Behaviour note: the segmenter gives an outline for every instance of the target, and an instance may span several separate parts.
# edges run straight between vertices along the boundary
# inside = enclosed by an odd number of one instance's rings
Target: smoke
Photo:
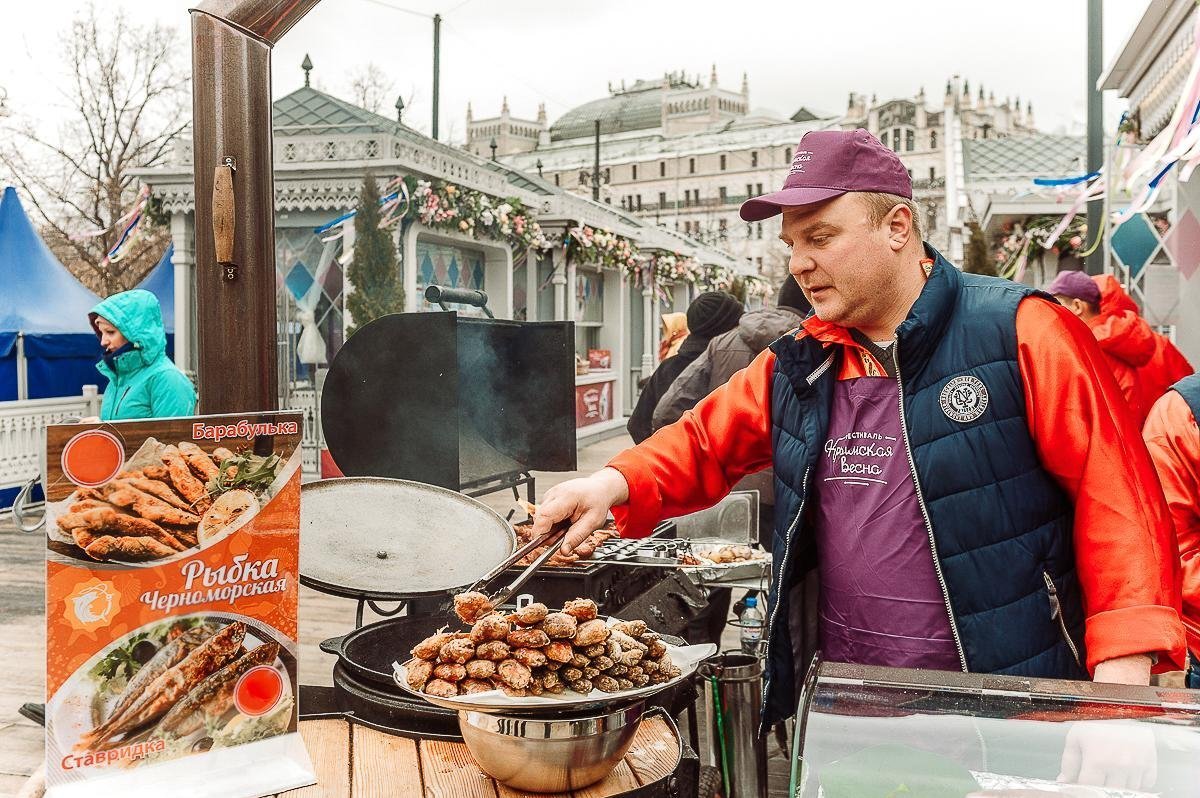
[[[511,469],[514,462],[523,469],[572,470],[575,466],[573,337],[568,323],[528,323],[458,318],[459,423],[460,463],[465,480],[468,473],[479,474],[478,468],[494,472]]]

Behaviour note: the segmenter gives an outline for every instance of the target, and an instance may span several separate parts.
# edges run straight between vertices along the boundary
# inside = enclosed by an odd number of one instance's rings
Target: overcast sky
[[[974,93],[980,83],[999,98],[1016,95],[1031,101],[1042,130],[1081,130],[1084,119],[1086,0],[859,0],[855,3],[677,0],[325,0],[279,43],[274,54],[274,92],[279,97],[302,85],[301,61],[306,52],[312,57],[314,86],[347,97],[350,74],[373,63],[384,71],[410,104],[405,120],[428,131],[431,109],[432,13],[442,12],[442,138],[463,138],[466,102],[471,101],[477,118],[496,114],[506,94],[513,114],[533,119],[539,102],[545,102],[551,121],[573,106],[605,95],[607,85],[677,70],[706,77],[715,62],[722,85],[739,88],[743,71],[749,74],[752,108],[789,116],[799,105],[830,113],[842,113],[850,90],[887,98],[912,95],[923,85],[931,98],[941,99],[947,77],[957,73],[970,81]],[[0,39],[0,81],[12,110],[50,126],[66,112],[59,92],[67,84],[58,38],[84,3],[67,0],[6,1]],[[159,21],[178,27],[181,61],[189,63],[187,0],[97,0],[99,9],[125,8],[133,22]],[[1150,0],[1107,0],[1103,49],[1107,65],[1139,20]],[[1110,102],[1105,124],[1115,126],[1116,105]]]

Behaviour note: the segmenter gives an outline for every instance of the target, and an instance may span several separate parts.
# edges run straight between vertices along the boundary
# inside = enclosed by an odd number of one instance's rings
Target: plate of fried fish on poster
[[[169,786],[176,794],[206,798],[251,798],[315,783],[313,770],[297,728],[297,617],[302,415],[284,412],[48,427],[46,452],[47,638],[46,772],[48,798],[102,798],[146,794],[151,786]]]

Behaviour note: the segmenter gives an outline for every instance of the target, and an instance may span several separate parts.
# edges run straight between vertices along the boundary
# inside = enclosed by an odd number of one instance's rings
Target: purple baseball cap
[[[1046,287],[1046,292],[1054,296],[1063,296],[1084,301],[1097,306],[1101,304],[1101,293],[1099,287],[1093,279],[1081,271],[1075,270],[1065,270],[1059,272],[1050,284]]]
[[[796,149],[788,175],[780,191],[749,199],[740,206],[741,219],[748,222],[760,221],[781,213],[784,209],[818,203],[849,192],[878,192],[912,198],[912,180],[897,155],[866,130],[860,128],[852,131],[830,130],[811,131],[804,135]]]

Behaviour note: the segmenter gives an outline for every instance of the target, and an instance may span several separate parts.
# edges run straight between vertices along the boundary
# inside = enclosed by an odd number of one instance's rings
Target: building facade
[[[559,189],[547,181],[423,136],[397,120],[385,118],[311,87],[307,84],[273,103],[277,304],[281,406],[297,406],[297,397],[309,402],[352,325],[345,299],[352,290],[346,270],[353,258],[354,232],[352,219],[321,230],[356,207],[364,179],[370,173],[382,186],[397,178],[446,182],[487,196],[496,205],[512,197],[530,210],[555,246],[543,252],[414,221],[392,227],[405,293],[406,312],[437,310],[422,298],[427,284],[485,290],[496,318],[575,322],[577,355],[586,361],[590,350],[607,352],[607,361],[577,378],[578,388],[597,412],[580,419],[580,437],[624,425],[625,408],[632,407],[637,381],[656,366],[660,313],[683,308],[700,289],[690,283],[639,285],[622,271],[569,261],[561,242],[568,231],[582,225],[611,232],[633,243],[643,254],[670,253],[692,259],[701,266],[747,271],[726,254],[615,208]],[[176,361],[185,371],[194,368],[196,347],[194,191],[190,142],[183,141],[169,164],[140,173],[171,218],[176,286]],[[324,344],[323,354],[312,351],[313,327]],[[307,330],[308,348],[299,346]]]
[[[505,101],[500,116],[476,120],[468,109],[468,151],[489,158],[493,139],[498,159],[526,172],[536,172],[562,189],[591,196],[596,156],[596,122],[600,133],[601,200],[631,213],[723,249],[777,285],[786,272],[788,250],[778,239],[779,219],[746,225],[737,214],[745,198],[778,189],[786,176],[796,144],[808,130],[865,127],[896,151],[909,169],[929,241],[952,257],[961,257],[962,229],[969,214],[961,142],[1027,135],[1033,132],[1032,106],[1007,99],[999,102],[981,87],[976,95],[957,75],[948,82],[940,104],[928,101],[923,90],[913,97],[880,102],[852,92],[844,115],[823,115],[802,107],[788,120],[752,113],[749,83],[744,74],[738,91],[723,88],[715,66],[707,82],[673,72],[658,80],[637,80],[631,87],[610,85],[608,96],[580,105],[549,125],[541,108],[536,122],[512,118]]]

